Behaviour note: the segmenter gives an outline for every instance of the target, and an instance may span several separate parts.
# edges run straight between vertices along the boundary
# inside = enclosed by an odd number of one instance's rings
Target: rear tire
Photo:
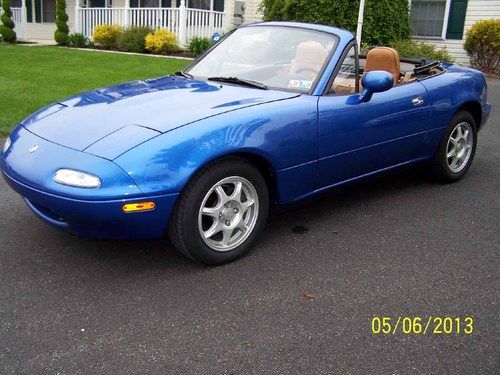
[[[269,197],[267,185],[264,178],[256,167],[241,158],[228,158],[209,165],[198,172],[189,182],[179,197],[169,222],[168,233],[173,244],[180,253],[196,261],[209,265],[223,264],[239,258],[249,250],[257,237],[264,228],[269,208]]]
[[[430,165],[430,171],[434,178],[443,183],[451,183],[460,180],[467,172],[474,158],[477,145],[477,126],[473,116],[468,111],[461,111],[456,114],[450,122],[441,141],[438,149]]]

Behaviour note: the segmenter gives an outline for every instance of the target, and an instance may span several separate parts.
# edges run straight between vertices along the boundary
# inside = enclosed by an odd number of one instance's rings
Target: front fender
[[[305,164],[309,165],[310,173],[314,173],[318,149],[317,110],[317,98],[312,96],[301,96],[296,98],[264,104],[227,113],[202,120],[168,132],[132,149],[113,161],[126,171],[144,193],[179,193],[192,176],[201,168],[212,161],[229,154],[245,152],[256,155],[267,160],[275,171],[286,170],[288,175],[297,166],[297,173],[305,171],[300,166]],[[314,185],[314,174],[305,178],[298,177],[295,183],[300,184],[300,190],[312,190]],[[297,186],[278,187],[279,190],[297,189]]]

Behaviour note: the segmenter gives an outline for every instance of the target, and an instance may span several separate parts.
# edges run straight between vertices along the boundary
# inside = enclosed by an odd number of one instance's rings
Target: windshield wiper
[[[181,76],[187,78],[193,78],[193,75],[192,75],[181,70],[182,71],[178,71],[174,73],[174,75],[179,76]]]
[[[268,90],[267,86],[259,82],[245,79],[236,77],[210,77],[209,76],[208,81],[215,81],[220,82],[237,84],[244,85],[264,90]]]

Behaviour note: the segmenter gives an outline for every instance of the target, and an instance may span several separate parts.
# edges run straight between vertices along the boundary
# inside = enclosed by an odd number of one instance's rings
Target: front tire
[[[438,149],[430,165],[431,171],[434,177],[439,181],[445,183],[455,182],[461,179],[467,172],[474,158],[477,145],[477,127],[474,118],[469,112],[461,111],[456,114],[451,121],[441,141]]]
[[[240,158],[227,158],[205,167],[192,178],[178,199],[169,223],[168,234],[176,249],[184,255],[196,261],[209,265],[223,264],[234,260],[240,257],[250,249],[258,235],[264,229],[269,207],[269,196],[266,181],[256,167]]]

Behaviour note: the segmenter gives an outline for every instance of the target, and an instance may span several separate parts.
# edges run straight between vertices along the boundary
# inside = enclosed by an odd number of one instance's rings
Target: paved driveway
[[[216,268],[205,268],[179,257],[166,241],[140,242],[97,241],[72,237],[38,221],[2,180],[0,187],[1,214],[0,219],[0,372],[33,374],[144,373],[193,374],[366,374],[371,373],[412,374],[498,374],[500,207],[500,82],[491,82],[490,99],[496,109],[488,125],[481,134],[476,160],[464,181],[451,185],[436,185],[423,178],[418,168],[387,175],[326,195],[301,208],[273,216],[261,241],[253,253],[236,263]],[[372,316],[474,316],[475,331],[470,335],[373,335],[370,325]]]

